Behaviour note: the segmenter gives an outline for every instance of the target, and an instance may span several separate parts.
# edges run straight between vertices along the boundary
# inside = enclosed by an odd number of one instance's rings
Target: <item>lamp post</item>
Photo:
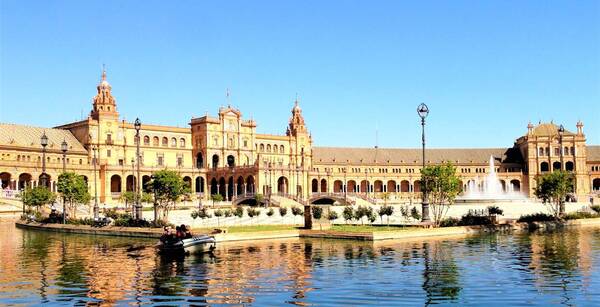
[[[563,165],[564,161],[563,156],[564,156],[563,147],[563,138],[564,132],[565,130],[563,125],[561,124],[558,129],[559,137],[559,141],[560,147],[559,151],[560,155],[560,162],[561,166],[560,169],[563,170]]]
[[[562,172],[563,168],[563,142],[564,126],[561,124],[558,129],[560,146],[559,152],[560,154],[560,169]],[[565,211],[565,206],[564,201],[561,201],[560,204],[559,209],[559,213],[562,217]]]
[[[135,179],[136,183],[135,200],[135,210],[134,219],[141,219],[141,213],[142,213],[140,201],[141,192],[140,181],[140,136],[139,132],[141,127],[141,121],[137,117],[133,125],[136,131],[135,137],[136,139],[136,149],[137,171],[137,175]]]
[[[426,143],[425,138],[425,118],[428,116],[429,110],[426,104],[422,103],[417,108],[418,115],[421,119],[422,133],[422,168],[421,172],[422,174],[421,178],[423,199],[422,200],[422,222],[430,222],[429,209],[429,204],[427,192],[427,183],[424,177],[423,172],[425,168],[425,147]]]
[[[42,173],[40,177],[40,181],[42,186],[46,187],[48,186],[47,181],[46,167],[46,155],[45,157],[46,151],[46,147],[48,144],[48,138],[44,132],[42,136],[41,135],[40,143],[43,149],[42,152]]]
[[[61,150],[63,154],[63,174],[66,173],[66,153],[68,149],[68,145],[66,142],[66,140],[62,140],[64,141],[61,144]],[[66,224],[66,202],[64,196],[62,201],[63,203],[63,224]]]
[[[68,149],[68,145],[66,141],[67,140],[63,140],[63,142],[61,144],[61,150],[63,154],[63,173],[66,172],[66,153]]]
[[[94,182],[94,203],[93,212],[94,220],[97,220],[99,217],[98,194],[97,193],[97,167],[96,169],[97,161],[97,157],[96,153],[97,149],[96,146],[92,146],[93,156],[93,162]]]

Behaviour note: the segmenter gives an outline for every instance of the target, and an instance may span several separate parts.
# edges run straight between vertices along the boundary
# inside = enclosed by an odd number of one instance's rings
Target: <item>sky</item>
[[[1,0],[0,5],[0,122],[50,127],[81,119],[89,113],[104,63],[122,117],[130,121],[138,117],[145,123],[187,127],[191,118],[208,114],[216,115],[220,106],[229,104],[240,109],[244,117],[256,119],[259,133],[284,134],[297,95],[316,146],[401,147],[415,148],[421,146],[420,121],[415,108],[422,102],[429,106],[430,113],[426,120],[427,146],[437,148],[476,147],[508,147],[527,131],[527,122],[552,121],[574,132],[577,120],[583,121],[588,144],[600,144],[600,1],[205,1],[26,1]],[[228,88],[231,94],[228,102],[225,94]]]

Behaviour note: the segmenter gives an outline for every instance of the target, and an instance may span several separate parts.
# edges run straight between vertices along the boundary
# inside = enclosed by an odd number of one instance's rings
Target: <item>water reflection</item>
[[[299,305],[426,305],[439,303],[463,305],[499,304],[528,305],[564,304],[569,305],[591,305],[600,303],[595,291],[600,284],[600,276],[596,264],[600,257],[600,230],[593,228],[572,229],[564,231],[508,234],[490,234],[465,238],[376,243],[327,240],[302,240],[298,239],[220,244],[214,256],[168,257],[156,255],[152,247],[155,241],[134,239],[57,234],[15,229],[12,223],[0,223],[0,258],[0,304],[78,304],[101,303],[107,305],[167,304],[280,306],[284,304]]]

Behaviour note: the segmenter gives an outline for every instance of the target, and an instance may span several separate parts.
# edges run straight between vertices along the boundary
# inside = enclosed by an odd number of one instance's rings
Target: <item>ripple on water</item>
[[[220,245],[214,257],[196,256],[175,259],[157,256],[151,247],[154,242],[134,239],[70,235],[20,230],[8,223],[0,223],[0,233],[7,234],[0,239],[0,305],[35,305],[40,303],[73,305],[98,303],[124,305],[151,304],[236,305],[279,306],[286,304],[303,306],[416,305],[436,303],[462,305],[544,305],[553,304],[576,305],[600,305],[598,265],[600,255],[600,232],[594,227],[542,233],[489,234],[459,239],[428,239],[421,242],[391,242],[377,243],[325,240],[283,240]],[[148,248],[130,248],[144,243]]]

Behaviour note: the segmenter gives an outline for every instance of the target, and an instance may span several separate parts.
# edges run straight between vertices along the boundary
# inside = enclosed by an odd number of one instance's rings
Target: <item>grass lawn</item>
[[[268,231],[294,230],[298,228],[298,226],[292,225],[253,225],[249,226],[238,226],[220,227],[204,228],[192,229],[196,232],[209,232],[216,228],[226,228],[229,233],[257,232]]]
[[[361,225],[355,225],[335,224],[337,225],[332,225],[331,230],[335,231],[350,232],[372,232],[393,231],[402,231],[415,229],[417,227],[407,226],[383,226]]]

